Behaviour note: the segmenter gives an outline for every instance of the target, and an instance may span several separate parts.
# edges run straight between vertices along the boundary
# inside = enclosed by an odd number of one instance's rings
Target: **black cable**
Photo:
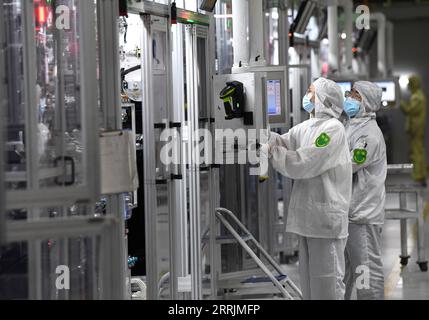
[[[140,69],[141,69],[141,65],[138,65],[126,70],[125,69],[121,69],[121,92],[124,93],[124,88],[123,86],[125,81],[125,77],[129,74]]]

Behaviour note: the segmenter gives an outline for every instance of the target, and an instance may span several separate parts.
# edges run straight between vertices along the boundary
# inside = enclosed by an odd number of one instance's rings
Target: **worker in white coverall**
[[[346,293],[345,298],[350,300],[353,288],[356,287],[358,300],[384,300],[384,278],[381,254],[381,235],[385,214],[384,210],[385,204],[385,183],[387,172],[386,146],[383,134],[376,122],[376,112],[381,108],[382,96],[382,89],[373,83],[364,81],[355,82],[352,90],[346,93],[346,100],[344,104],[344,110],[349,118],[345,126],[353,165],[353,178],[352,197],[349,215],[349,237],[347,242],[345,254],[346,260]]]
[[[266,153],[276,170],[285,176],[295,180],[291,196],[287,221],[287,231],[299,235],[299,267],[301,288],[304,299],[319,300],[344,300],[345,289],[344,278],[345,266],[344,251],[348,234],[348,215],[351,196],[352,176],[352,166],[344,126],[338,119],[342,113],[344,100],[341,88],[333,81],[320,78],[311,86],[303,100],[303,108],[312,115],[310,119],[296,126],[283,136],[271,132],[268,144],[261,147],[261,153]]]

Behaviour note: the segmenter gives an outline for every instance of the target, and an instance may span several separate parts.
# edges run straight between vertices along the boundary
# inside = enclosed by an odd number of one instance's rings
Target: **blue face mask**
[[[361,107],[361,103],[360,102],[356,100],[351,98],[347,98],[344,103],[344,110],[350,119],[351,118],[355,117],[359,112]]]
[[[304,110],[310,113],[314,110],[315,106],[314,105],[311,101],[311,99],[309,95],[308,94],[304,96],[303,101],[303,106]]]

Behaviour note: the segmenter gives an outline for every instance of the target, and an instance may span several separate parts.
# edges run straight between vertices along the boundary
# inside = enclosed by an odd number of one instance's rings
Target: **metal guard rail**
[[[231,234],[242,247],[251,257],[262,271],[266,274],[273,284],[279,290],[283,297],[290,300],[295,300],[292,296],[265,265],[257,255],[234,229],[225,217],[224,214],[228,215],[249,238],[249,240],[256,246],[259,251],[277,272],[281,275],[285,275],[282,269],[253,236],[235,215],[230,211],[224,208],[217,208],[215,211],[215,215],[219,220],[228,230]],[[287,276],[286,282],[301,300],[302,298],[303,300],[301,292],[291,280]]]

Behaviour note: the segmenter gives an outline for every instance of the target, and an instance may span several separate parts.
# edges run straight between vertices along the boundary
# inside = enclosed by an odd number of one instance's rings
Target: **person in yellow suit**
[[[409,102],[401,101],[401,110],[407,115],[406,130],[410,137],[410,157],[414,166],[413,173],[413,179],[419,182],[424,186],[426,186],[427,168],[424,144],[426,121],[426,98],[421,87],[421,79],[417,76],[410,77],[408,87],[412,95]]]

